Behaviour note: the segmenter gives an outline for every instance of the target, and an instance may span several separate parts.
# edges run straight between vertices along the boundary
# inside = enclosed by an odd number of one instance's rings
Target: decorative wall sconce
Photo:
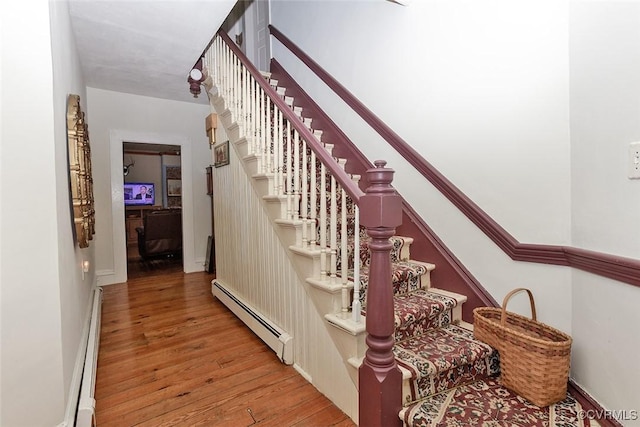
[[[135,164],[135,161],[130,159],[130,163],[125,165],[124,164],[123,171],[124,176],[127,176],[129,173],[131,169]]]
[[[200,58],[196,63],[193,68],[190,72],[187,81],[190,86],[190,91],[193,95],[196,99],[201,92],[200,86],[205,79],[203,69],[203,58]]]
[[[217,114],[213,113],[209,115],[208,115],[205,120],[206,124],[206,132],[209,140],[210,148],[215,144],[215,133],[217,126]]]

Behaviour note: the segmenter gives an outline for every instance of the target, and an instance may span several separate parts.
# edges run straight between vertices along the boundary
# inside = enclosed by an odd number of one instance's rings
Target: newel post
[[[374,426],[385,427],[402,425],[398,415],[402,405],[401,398],[402,376],[394,357],[392,350],[394,343],[394,314],[392,280],[390,254],[392,246],[389,240],[395,233],[395,229],[402,223],[402,211],[401,198],[391,186],[394,171],[385,167],[386,161],[375,161],[376,167],[367,171],[369,186],[359,202],[360,212],[360,223],[365,227],[371,239],[369,246],[371,252],[369,276],[366,305],[367,310],[366,323],[366,343],[368,347],[364,361],[359,370],[359,425],[366,427]]]

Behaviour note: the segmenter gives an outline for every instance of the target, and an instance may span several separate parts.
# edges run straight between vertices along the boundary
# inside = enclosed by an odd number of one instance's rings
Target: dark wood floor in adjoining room
[[[273,352],[210,293],[210,282],[214,276],[206,273],[187,274],[175,272],[135,278],[124,284],[105,286],[104,291],[100,346],[96,387],[96,420],[98,426],[254,426],[354,426],[351,420],[291,367],[281,364]]]

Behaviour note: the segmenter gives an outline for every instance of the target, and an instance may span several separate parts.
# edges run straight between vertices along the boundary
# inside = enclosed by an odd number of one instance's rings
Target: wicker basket
[[[502,382],[504,386],[538,406],[543,407],[565,399],[566,397],[570,360],[571,337],[560,331],[537,321],[534,299],[530,290],[518,287],[505,296],[502,308],[483,307],[474,309],[474,337],[499,350],[500,358]],[[525,290],[529,296],[532,315],[531,319],[514,313],[506,312],[507,304],[512,295]]]

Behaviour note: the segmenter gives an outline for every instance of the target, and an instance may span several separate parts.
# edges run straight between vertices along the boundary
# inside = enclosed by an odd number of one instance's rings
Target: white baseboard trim
[[[56,427],[71,427],[75,425],[75,417],[78,406],[84,366],[88,340],[89,339],[91,319],[93,310],[94,292],[96,292],[96,288],[94,285],[94,291],[90,293],[88,300],[83,329],[79,346],[77,353],[71,382],[68,397],[64,419],[65,420]]]
[[[95,273],[97,281],[97,286],[101,286],[119,283],[119,282],[116,278],[116,274],[115,270],[111,269],[107,269],[103,270],[97,270]]]
[[[293,364],[293,368],[306,380],[310,383],[313,384],[312,377],[304,370],[297,364]]]
[[[102,303],[102,288],[96,288],[94,295],[91,313],[91,319],[84,362],[77,414],[76,427],[92,427],[96,425],[95,418],[95,385],[97,370],[97,364],[100,336],[101,315]]]
[[[213,280],[211,286],[212,294],[226,306],[275,352],[279,359],[284,363],[288,365],[293,364],[293,338],[274,324],[265,316],[253,307],[236,295],[219,280]]]

